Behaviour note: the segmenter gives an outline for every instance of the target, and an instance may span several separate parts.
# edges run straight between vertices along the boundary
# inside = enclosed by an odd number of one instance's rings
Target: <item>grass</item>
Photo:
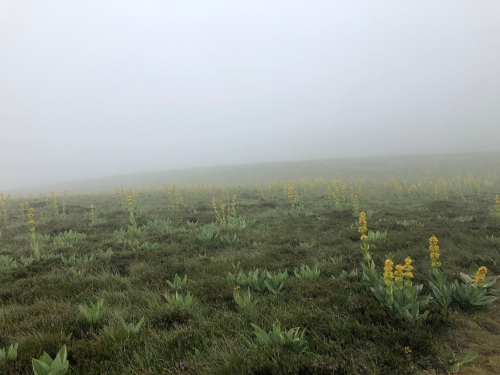
[[[500,274],[500,221],[491,211],[500,188],[499,166],[486,157],[475,156],[474,163],[447,156],[416,158],[376,165],[363,159],[346,161],[335,176],[324,162],[304,164],[301,174],[293,164],[285,168],[266,165],[258,185],[248,182],[257,167],[233,181],[211,184],[200,178],[199,184],[164,186],[160,183],[135,192],[133,210],[137,228],[131,228],[127,196],[132,194],[129,188],[90,194],[65,192],[55,196],[65,204],[65,212],[55,210],[53,200],[40,196],[3,196],[8,218],[0,239],[0,349],[17,344],[17,360],[0,361],[0,374],[32,374],[32,358],[39,359],[45,351],[53,358],[65,344],[70,374],[415,374],[447,373],[446,349],[449,345],[459,359],[472,350],[479,357],[459,371],[464,374],[500,374],[500,316],[497,302],[480,308],[464,308],[453,302],[445,311],[433,300],[429,304],[427,320],[415,326],[379,302],[362,281],[360,241],[350,192],[355,195],[358,209],[368,212],[368,229],[373,232],[375,247],[369,250],[380,275],[388,253],[397,264],[409,256],[414,260],[414,282],[424,284],[422,295],[430,295],[428,238],[435,234],[439,239],[442,268],[452,282],[474,262],[488,267],[488,276]],[[27,201],[34,210],[41,260],[25,261],[32,256],[29,221],[19,207]],[[212,203],[214,196],[219,214],[221,202],[231,208],[233,195],[237,196],[234,213],[224,222],[217,222]],[[344,186],[345,194],[329,201],[327,186],[332,194]],[[291,206],[287,193],[291,185],[299,200]],[[98,220],[89,221],[89,208],[92,203]]]

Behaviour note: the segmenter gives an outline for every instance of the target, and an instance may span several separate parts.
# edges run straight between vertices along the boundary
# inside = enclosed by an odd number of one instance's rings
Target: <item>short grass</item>
[[[368,230],[388,234],[374,242],[371,254],[380,273],[387,253],[399,264],[409,255],[414,259],[415,281],[424,284],[424,293],[430,295],[428,239],[435,234],[439,239],[442,268],[453,281],[474,262],[488,267],[488,275],[500,274],[500,219],[495,215],[494,196],[500,192],[499,166],[488,156],[475,155],[474,162],[448,156],[379,164],[361,159],[348,161],[340,178],[319,162],[313,177],[309,166],[299,173],[295,167],[264,166],[258,183],[219,180],[219,184],[156,185],[134,192],[132,208],[137,230],[131,226],[127,196],[133,192],[128,188],[89,194],[65,192],[57,193],[57,211],[50,195],[4,196],[7,219],[0,232],[0,349],[18,342],[18,359],[0,362],[0,374],[31,374],[31,358],[38,358],[45,350],[53,357],[65,343],[72,374],[445,374],[449,366],[442,360],[447,344],[460,357],[471,350],[479,357],[460,371],[465,374],[500,374],[500,316],[497,302],[482,308],[464,309],[454,304],[445,312],[433,301],[424,324],[412,325],[378,302],[362,280],[361,255],[356,210],[368,212]],[[288,275],[280,291],[251,291],[252,302],[245,307],[238,306],[233,295],[238,286],[227,275],[258,270],[275,274],[286,271]],[[278,323],[283,332],[298,327],[297,334],[305,329],[302,345],[266,345],[258,340],[252,323],[268,332]],[[27,260],[32,254],[27,212],[19,206],[27,201],[33,212],[42,260]],[[180,298],[189,292],[194,299],[192,306],[175,307],[175,293],[168,282],[173,283],[176,275],[188,281],[177,290]],[[105,312],[99,321],[86,320],[81,308],[95,306],[102,299]],[[303,266],[318,267],[321,275],[314,280],[300,279],[293,274]],[[222,224],[221,204],[232,209],[233,194],[237,196],[231,221]],[[137,333],[126,329],[145,318]],[[94,225],[90,213],[90,204],[94,205]],[[219,221],[212,205],[212,196],[215,200]],[[248,290],[236,291],[243,299]]]

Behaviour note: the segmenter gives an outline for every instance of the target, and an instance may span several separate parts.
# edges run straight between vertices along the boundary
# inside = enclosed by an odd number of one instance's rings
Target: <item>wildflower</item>
[[[233,290],[235,291],[239,291],[240,290],[240,286],[238,285],[234,287]]]
[[[359,225],[358,232],[362,234],[364,234],[367,232],[367,228],[366,213],[363,211],[362,211],[359,216]]]
[[[398,264],[399,265],[396,265],[394,273],[394,280],[397,282],[402,281],[403,273],[403,266]]]
[[[430,252],[431,264],[432,267],[439,267],[439,264],[438,260],[440,255],[439,252],[438,240],[434,235],[430,238],[429,242],[430,244],[429,248]]]
[[[412,353],[412,350],[409,348],[411,347],[405,346],[404,348],[404,352],[407,356],[408,355]]]
[[[393,272],[393,263],[390,259],[386,259],[384,269],[384,277],[386,285],[389,285],[394,275]]]
[[[475,277],[475,281],[477,286],[482,286],[485,278],[486,277],[487,269],[485,266],[481,266],[477,271]]]
[[[412,263],[412,259],[409,257],[408,256],[405,260],[405,264],[403,267],[403,276],[409,278],[413,278],[413,272],[412,274],[413,266],[410,264]]]
[[[368,239],[368,237],[364,234],[362,234],[361,238],[360,236],[361,241],[364,241]]]

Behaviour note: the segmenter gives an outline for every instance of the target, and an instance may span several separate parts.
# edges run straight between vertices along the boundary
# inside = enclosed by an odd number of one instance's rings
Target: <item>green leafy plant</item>
[[[300,269],[296,268],[294,271],[295,276],[300,279],[307,280],[315,280],[319,278],[320,274],[320,270],[317,264],[311,269],[309,266],[305,265],[301,265]]]
[[[398,225],[407,226],[423,226],[424,224],[415,220],[396,220],[396,222]]]
[[[121,321],[121,322],[124,329],[128,334],[133,334],[135,335],[139,333],[142,326],[145,320],[144,316],[143,319],[142,317],[136,325],[132,324],[134,323],[129,323],[128,326],[122,318]]]
[[[119,228],[121,229],[119,230],[114,231],[113,235],[113,239],[118,243],[123,243],[126,241],[127,237],[127,233],[123,228]]]
[[[167,281],[168,286],[174,291],[177,292],[182,290],[185,286],[187,282],[187,275],[183,276],[185,277],[181,279],[176,273],[173,282]]]
[[[220,243],[225,246],[229,246],[236,243],[237,241],[237,237],[236,232],[232,237],[230,234],[222,235],[219,236]]]
[[[67,359],[67,352],[66,345],[63,345],[53,360],[45,351],[39,360],[33,358],[32,361],[33,371],[35,375],[64,375],[68,372],[69,368],[69,362]]]
[[[374,232],[370,230],[368,230],[367,235],[368,238],[367,239],[368,243],[374,247],[372,248],[376,248],[375,243],[385,240],[387,235],[387,231],[381,232],[378,231]]]
[[[170,219],[165,220],[155,219],[153,220],[149,220],[146,225],[144,229],[151,230],[156,230],[160,232],[162,234],[171,234],[175,233],[176,229],[172,225],[172,223]]]
[[[451,284],[451,286],[446,286],[447,277],[445,273],[441,271],[436,267],[431,267],[430,272],[430,278],[429,285],[436,301],[440,304],[442,308],[447,308],[451,302],[453,296],[455,292],[455,284]]]
[[[160,296],[162,301],[166,303],[165,307],[167,311],[170,311],[178,309],[184,309],[189,310],[192,306],[194,302],[194,298],[189,292],[184,296],[175,291],[175,295],[171,295],[167,293]]]
[[[3,348],[0,349],[0,361],[9,360],[9,361],[13,361],[17,360],[17,355],[18,355],[17,351],[18,347],[18,343],[14,344],[11,344],[8,349],[7,351]]]
[[[255,307],[257,303],[257,300],[252,300],[251,295],[250,289],[247,289],[247,293],[242,295],[244,296],[242,297],[239,292],[240,288],[238,285],[234,290],[233,292],[233,296],[234,300],[237,305],[239,310],[244,311],[248,311]]]
[[[427,318],[429,311],[425,311],[424,313],[420,313],[420,309],[425,307],[430,300],[430,296],[420,296],[423,286],[422,284],[414,285],[411,280],[414,277],[412,272],[413,268],[411,258],[407,257],[405,260],[405,266],[397,265],[393,273],[393,263],[390,259],[386,259],[384,269],[384,276],[375,277],[373,273],[364,279],[371,283],[370,288],[378,300],[382,303],[400,313],[404,319],[413,324],[419,323],[423,321]]]
[[[264,347],[285,347],[297,353],[305,350],[307,342],[304,337],[306,330],[301,330],[299,326],[288,330],[282,330],[279,323],[274,323],[271,330],[267,332],[258,326],[252,323],[258,344]]]
[[[79,242],[85,239],[86,237],[85,233],[81,233],[71,230],[70,230],[58,234],[58,235],[54,237],[54,244],[56,248],[63,247],[72,247]]]
[[[91,304],[91,306],[79,305],[79,309],[81,313],[89,324],[94,325],[100,322],[107,314],[107,310],[104,306],[104,300],[100,298],[95,304]]]
[[[37,238],[40,241],[38,242],[47,243],[49,242],[51,238],[50,235],[46,234],[48,235],[39,234],[38,233]]]
[[[92,254],[90,257],[86,255],[80,258],[76,258],[76,257],[75,253],[68,258],[65,258],[65,257],[61,255],[61,259],[64,265],[77,266],[84,267],[88,265],[91,262],[95,260],[95,255]]]
[[[18,266],[18,264],[11,256],[7,255],[0,255],[0,270],[13,269],[17,268]]]
[[[257,268],[255,271],[250,271],[246,275],[242,270],[237,274],[228,273],[228,279],[233,285],[236,284],[245,289],[249,288],[253,291],[259,292],[268,291],[274,294],[278,293],[283,288],[285,280],[288,276],[287,271],[277,273],[273,275],[266,270],[264,270],[261,274]]]
[[[255,224],[256,220],[248,220],[244,217],[237,217],[229,216],[223,226],[228,229],[231,230],[242,230]]]
[[[157,249],[159,245],[160,244],[156,243],[144,242],[140,247],[141,250],[152,251]]]
[[[355,279],[358,277],[359,273],[360,272],[356,269],[353,269],[348,273],[344,270],[341,271],[338,277],[338,279],[342,280],[351,279]],[[335,276],[332,276],[332,279],[335,279]]]
[[[470,364],[473,360],[477,358],[477,354],[473,352],[467,353],[460,361],[456,356],[452,349],[447,345],[444,355],[444,363],[447,368],[449,373],[458,373],[463,366]]]
[[[490,288],[496,283],[497,276],[492,276],[486,277],[487,270],[486,267],[479,267],[477,264],[473,263],[470,268],[470,275],[461,272],[460,277],[464,283],[460,284],[455,280],[454,287],[454,291],[453,296],[460,304],[473,307],[482,306],[494,302],[497,298],[497,292],[494,288]]]
[[[105,251],[99,248],[96,254],[97,257],[105,259],[110,259],[114,253],[112,249],[110,248],[109,248]]]
[[[218,236],[219,235],[215,232],[217,231],[217,227],[215,224],[211,223],[212,224],[208,224],[204,225],[201,229],[201,231],[197,236],[197,238],[201,245],[205,247],[211,245],[213,242]]]

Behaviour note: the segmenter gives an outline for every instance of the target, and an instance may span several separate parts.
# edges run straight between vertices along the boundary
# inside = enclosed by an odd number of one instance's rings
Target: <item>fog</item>
[[[20,187],[123,174],[183,168],[250,163],[387,155],[496,150],[500,142],[500,3],[496,1],[194,1],[40,1],[1,0],[0,13],[0,191]]]

